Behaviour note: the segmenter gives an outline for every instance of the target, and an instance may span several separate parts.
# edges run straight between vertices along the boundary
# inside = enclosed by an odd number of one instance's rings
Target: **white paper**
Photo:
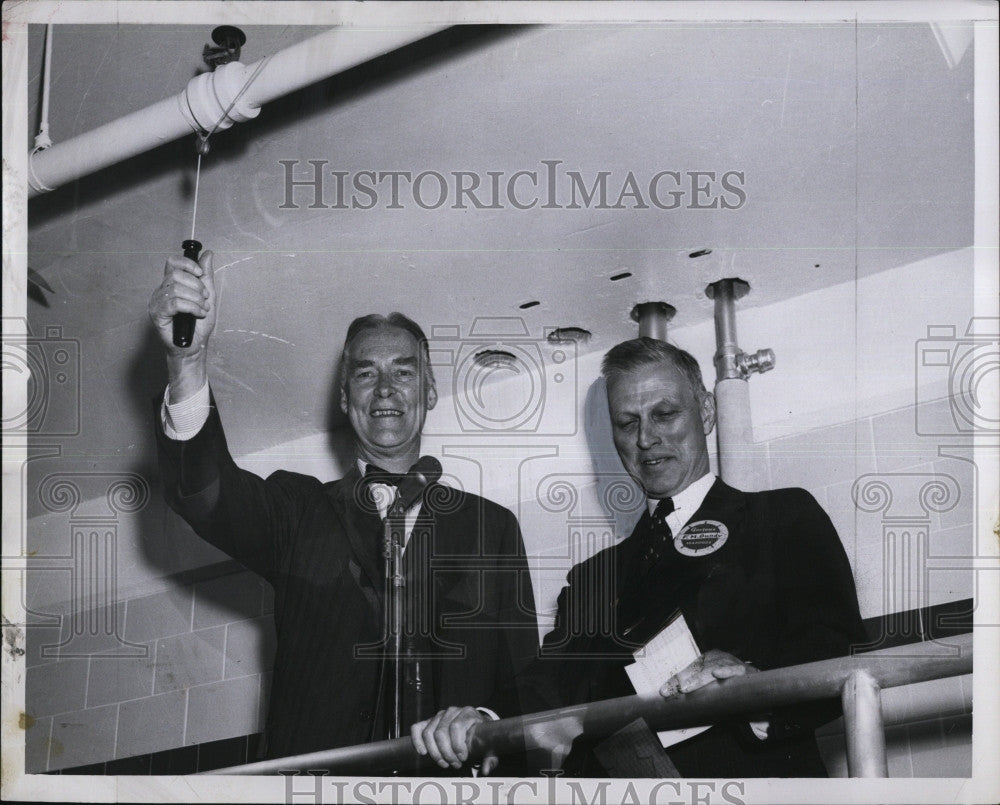
[[[634,652],[635,662],[624,667],[633,686],[638,694],[658,692],[664,682],[696,659],[701,653],[681,613],[643,647]],[[707,730],[712,725],[707,725],[657,732],[658,738],[664,748],[671,746]]]

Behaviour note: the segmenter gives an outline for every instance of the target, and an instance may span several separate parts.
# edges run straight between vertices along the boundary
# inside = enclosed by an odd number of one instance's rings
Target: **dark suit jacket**
[[[365,655],[364,645],[377,644],[382,633],[382,593],[381,524],[370,508],[366,511],[363,485],[355,468],[339,481],[326,484],[304,475],[279,470],[264,480],[237,467],[229,453],[214,402],[207,423],[191,441],[169,440],[158,426],[159,457],[168,503],[204,538],[268,580],[275,588],[276,655],[267,726],[267,757],[278,757],[367,742],[372,737],[378,691],[379,659]],[[537,654],[538,639],[531,582],[517,520],[511,512],[486,499],[436,484],[428,488],[405,554],[407,589],[416,593],[408,602],[425,627],[421,649],[434,655],[421,661],[427,681],[423,718],[447,706],[487,701]]]
[[[799,488],[755,493],[742,493],[717,480],[690,521],[715,520],[725,524],[729,532],[727,543],[714,552],[691,558],[669,548],[655,567],[641,559],[641,541],[649,526],[649,514],[645,512],[630,537],[573,567],[559,598],[555,628],[545,638],[540,656],[523,674],[531,693],[526,705],[533,711],[634,694],[623,667],[633,661],[632,653],[658,632],[680,609],[702,651],[719,648],[764,670],[848,654],[851,644],[865,641],[851,568],[831,521],[809,493]],[[745,721],[721,725],[672,748],[667,753],[683,776],[826,776],[812,733],[817,724],[836,716],[836,702],[771,714],[768,740],[755,739]],[[587,776],[605,775],[579,746],[566,764],[570,771]],[[499,713],[511,706],[501,694],[493,702]]]

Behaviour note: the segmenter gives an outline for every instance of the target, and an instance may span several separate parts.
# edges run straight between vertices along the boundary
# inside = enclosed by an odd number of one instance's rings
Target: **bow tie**
[[[399,487],[407,475],[403,474],[392,473],[373,464],[368,464],[365,471],[364,480],[366,484],[383,484],[396,487]]]

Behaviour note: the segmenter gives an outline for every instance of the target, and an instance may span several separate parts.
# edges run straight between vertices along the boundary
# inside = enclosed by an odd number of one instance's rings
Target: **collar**
[[[380,518],[384,520],[390,506],[398,493],[396,485],[379,482],[370,484],[369,488],[374,498],[375,505]],[[422,497],[418,496],[406,511],[405,515],[406,527],[406,540],[408,540],[417,516],[421,509]],[[360,458],[356,458],[356,465],[363,480],[369,463]]]
[[[708,473],[692,483],[681,492],[672,497],[674,504],[674,512],[670,518],[678,518],[681,525],[685,524],[701,506],[706,496],[716,480],[716,476],[712,473]],[[647,509],[652,515],[660,499],[647,498]]]

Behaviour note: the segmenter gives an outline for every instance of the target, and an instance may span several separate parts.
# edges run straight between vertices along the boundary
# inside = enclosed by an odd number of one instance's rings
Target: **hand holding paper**
[[[715,681],[757,672],[756,668],[723,651],[713,649],[699,656],[687,666],[669,678],[660,689],[660,694],[666,698],[681,693],[689,693]]]
[[[665,675],[678,674],[698,663],[699,649],[682,614],[678,613],[666,626],[642,648],[634,652],[636,662],[624,667],[637,693],[647,693],[658,691],[663,695],[661,686]],[[657,732],[662,746],[668,747],[707,730],[709,725]]]

